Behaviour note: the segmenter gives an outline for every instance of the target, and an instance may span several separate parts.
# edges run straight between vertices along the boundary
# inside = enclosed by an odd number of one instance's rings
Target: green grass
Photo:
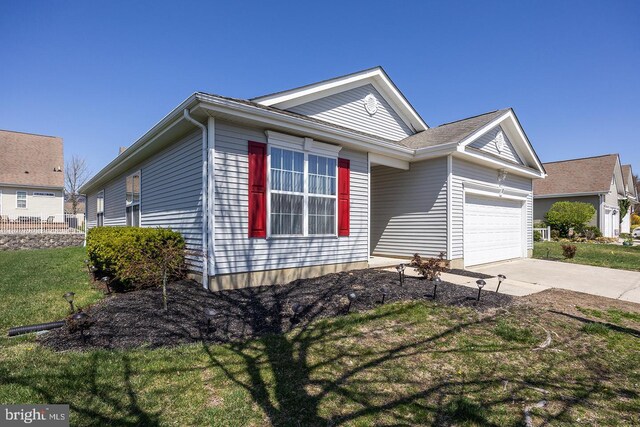
[[[632,246],[627,246],[607,244],[575,243],[571,243],[577,246],[577,252],[575,258],[571,259],[564,259],[561,246],[562,242],[536,242],[534,246],[533,257],[540,259],[552,259],[572,263],[604,267],[627,270],[640,271],[640,245]]]
[[[0,403],[68,403],[71,408],[71,425],[212,425],[216,426],[311,425],[491,425],[512,426],[523,425],[523,408],[545,398],[548,407],[533,410],[535,425],[632,425],[640,423],[640,397],[637,385],[640,381],[638,339],[631,334],[539,310],[514,306],[509,313],[481,315],[470,309],[447,307],[425,301],[381,306],[374,310],[315,322],[307,329],[246,342],[221,345],[186,345],[168,349],[119,351],[53,352],[36,344],[33,337],[0,340]],[[4,276],[0,294],[0,311],[22,321],[54,320],[65,314],[65,305],[55,303],[74,277],[75,291],[87,302],[100,298],[84,277],[81,250],[19,252],[28,262],[13,253],[0,253],[0,267],[12,271],[10,280]],[[548,350],[532,350],[546,338],[545,329],[553,332],[553,343]],[[634,315],[625,317],[638,329]],[[37,298],[27,295],[35,285]],[[42,301],[52,301],[45,309]]]

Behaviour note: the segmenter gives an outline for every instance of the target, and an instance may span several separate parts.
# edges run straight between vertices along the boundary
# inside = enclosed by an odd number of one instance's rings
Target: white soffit
[[[368,84],[372,85],[394,109],[408,126],[418,132],[428,129],[428,126],[401,93],[380,67],[372,69],[289,90],[252,99],[252,101],[265,105],[285,110],[308,102]]]

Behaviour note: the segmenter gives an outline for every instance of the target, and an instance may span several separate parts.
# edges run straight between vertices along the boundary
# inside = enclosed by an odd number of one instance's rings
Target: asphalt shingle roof
[[[409,148],[416,149],[450,143],[460,142],[477,130],[509,111],[511,109],[501,109],[449,123],[443,124],[412,135],[398,142]]]
[[[53,171],[59,167],[63,169],[63,140],[58,137],[48,136],[0,130],[0,183],[27,186],[35,186],[60,188],[64,186],[64,172]]]
[[[542,180],[534,180],[533,188],[534,196],[583,193],[603,193],[609,192],[618,157],[617,153],[600,156],[545,163],[543,165],[547,173],[547,177]]]

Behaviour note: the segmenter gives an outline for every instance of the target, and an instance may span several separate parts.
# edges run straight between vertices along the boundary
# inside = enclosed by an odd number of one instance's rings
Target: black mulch
[[[451,270],[447,270],[447,272],[453,274],[463,276],[476,278],[481,279],[486,279],[493,278],[494,276],[482,273],[469,271],[470,270],[458,269],[449,269]]]
[[[311,279],[297,280],[288,284],[210,293],[194,282],[186,281],[173,283],[169,287],[169,311],[163,312],[160,288],[153,288],[111,296],[86,310],[92,321],[84,344],[80,332],[71,332],[65,327],[40,336],[41,343],[55,350],[79,350],[89,348],[131,348],[144,346],[152,348],[204,341],[221,343],[248,339],[274,333],[284,333],[296,327],[302,327],[315,319],[338,316],[346,314],[349,293],[355,292],[357,297],[351,308],[352,312],[372,309],[381,303],[383,286],[389,290],[384,303],[413,300],[432,300],[433,284],[423,279],[406,277],[404,285],[400,287],[397,273],[369,269],[328,275]],[[436,302],[440,304],[470,307],[480,311],[510,306],[516,300],[511,296],[483,290],[481,302],[474,301],[478,290],[443,282],[438,286]],[[218,312],[209,332],[203,312],[205,307],[213,307]],[[294,318],[292,309],[295,304],[302,304],[302,311]]]

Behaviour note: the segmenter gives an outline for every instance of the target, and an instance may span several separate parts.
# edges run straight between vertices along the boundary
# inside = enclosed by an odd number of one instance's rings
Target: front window
[[[96,207],[97,217],[97,226],[103,226],[104,224],[104,191],[100,191],[97,196],[97,203]]]
[[[299,235],[336,235],[336,213],[337,163],[336,159],[271,146],[270,153],[270,234],[274,236]]]
[[[22,209],[27,208],[27,192],[25,191],[17,191],[16,194],[17,199],[16,203],[16,207]]]
[[[138,172],[131,175],[126,178],[126,222],[127,226],[131,226],[138,227],[140,224],[140,200],[141,196],[140,173]]]

